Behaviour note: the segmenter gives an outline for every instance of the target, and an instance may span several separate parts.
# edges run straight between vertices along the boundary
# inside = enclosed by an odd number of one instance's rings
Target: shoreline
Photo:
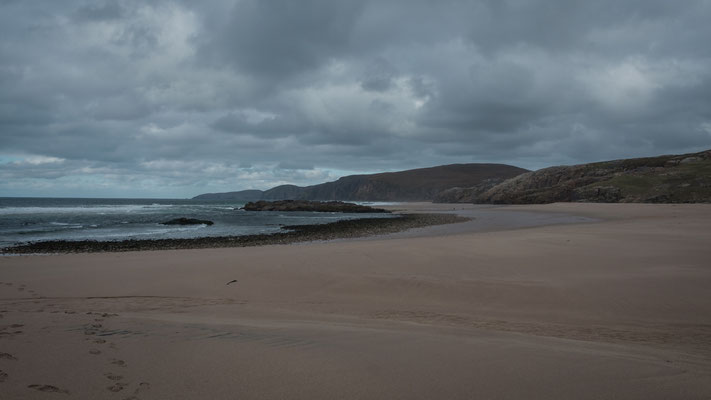
[[[343,239],[360,238],[392,234],[416,228],[465,222],[469,221],[469,218],[451,214],[437,214],[403,213],[397,218],[364,218],[338,221],[324,224],[282,226],[283,232],[250,235],[205,237],[181,239],[130,239],[115,241],[77,240],[55,240],[24,243],[0,249],[1,255],[87,253],[167,250],[245,247],[286,244]]]
[[[68,394],[67,398],[124,398],[307,399],[474,398],[591,399],[607,398],[654,399],[708,399],[711,394],[711,273],[708,263],[711,219],[711,205],[575,204],[491,207],[412,204],[394,206],[401,213],[474,215],[475,220],[359,240],[314,241],[300,245],[5,257],[0,257],[0,377],[0,390],[10,398],[43,399],[51,392]],[[598,220],[594,223],[574,223],[581,216]]]

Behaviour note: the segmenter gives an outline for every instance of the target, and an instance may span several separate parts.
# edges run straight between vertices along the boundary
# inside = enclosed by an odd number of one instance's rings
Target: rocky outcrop
[[[265,201],[249,202],[242,208],[247,211],[284,211],[288,212],[293,211],[326,212],[357,213],[389,213],[390,211],[383,209],[360,205],[356,204],[337,201],[323,202],[299,200],[282,200],[273,202]]]
[[[407,214],[392,218],[363,218],[339,221],[325,224],[284,226],[280,233],[233,236],[164,239],[154,239],[111,241],[81,240],[83,241],[63,240],[32,242],[2,249],[0,251],[4,254],[111,252],[155,250],[241,247],[268,245],[281,245],[295,243],[362,237],[388,234],[428,226],[464,222],[467,218],[449,214]]]
[[[441,192],[433,198],[433,203],[472,203],[476,201],[477,197],[498,184],[505,180],[501,178],[493,178],[484,180],[478,185],[466,188],[456,187],[445,190]]]
[[[199,225],[203,224],[209,226],[214,224],[214,222],[207,220],[203,220],[181,217],[183,218],[178,218],[167,221],[160,224],[165,225]]]
[[[587,202],[655,202],[672,203],[711,202],[711,150],[700,153],[620,160],[570,166],[557,166],[523,174],[508,180],[482,193],[475,198],[474,203],[514,204],[566,202],[576,201]]]

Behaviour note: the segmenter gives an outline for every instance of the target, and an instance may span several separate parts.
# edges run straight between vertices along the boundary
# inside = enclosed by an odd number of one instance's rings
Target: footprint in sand
[[[93,342],[97,344],[102,344],[106,343],[106,340],[102,339],[95,339]]]
[[[18,359],[12,355],[8,353],[0,352],[0,359],[14,360],[15,361]]]
[[[1,370],[0,371],[0,383],[4,382],[7,379],[8,375],[8,374]]]
[[[110,362],[115,365],[119,366],[124,367],[126,366],[126,362],[122,360],[118,359],[112,359]]]
[[[65,389],[61,389],[55,386],[51,385],[32,384],[27,386],[28,388],[43,392],[69,394],[69,391]]]
[[[108,379],[114,381],[118,381],[123,379],[123,376],[110,373],[105,373],[104,376]]]
[[[138,387],[134,391],[133,395],[122,400],[140,400],[138,396],[138,395],[147,391],[150,389],[150,384],[146,382],[141,382]]]
[[[84,325],[84,334],[87,335],[96,335],[100,330],[103,326],[103,325],[96,323],[98,324],[88,324]]]
[[[23,333],[23,331],[13,331],[15,332],[4,331],[8,328],[2,328],[4,329],[0,329],[0,337],[12,337],[19,334]]]
[[[108,390],[112,392],[118,392],[123,390],[127,385],[126,383],[120,382],[116,382],[114,385],[107,387],[107,391]]]
[[[101,354],[101,351],[97,349],[93,349],[89,350],[89,353],[93,355],[97,355]]]

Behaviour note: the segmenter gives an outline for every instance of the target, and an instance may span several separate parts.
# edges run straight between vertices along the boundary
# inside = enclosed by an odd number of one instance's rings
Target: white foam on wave
[[[120,213],[130,213],[139,212],[143,210],[149,211],[174,207],[176,205],[168,204],[153,204],[151,205],[108,205],[86,206],[58,207],[6,207],[0,208],[0,215],[44,214],[70,214],[93,213],[99,214]]]
[[[204,224],[185,227],[173,227],[157,228],[140,231],[127,231],[117,232],[113,231],[104,233],[98,233],[92,232],[92,235],[86,237],[86,239],[107,239],[111,238],[130,239],[134,237],[151,236],[161,236],[176,233],[194,231],[207,227],[208,226]],[[76,240],[80,237],[75,237],[70,240]]]
[[[381,201],[383,202],[373,201],[354,201],[352,202],[359,205],[372,206],[394,206],[402,204],[401,202],[389,202]]]
[[[69,229],[79,229],[83,228],[83,225],[74,223],[53,222],[51,222],[48,224],[55,226],[67,227]]]

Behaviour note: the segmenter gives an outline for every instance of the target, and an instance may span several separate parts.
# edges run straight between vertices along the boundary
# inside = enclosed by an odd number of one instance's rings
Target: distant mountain
[[[241,191],[230,192],[220,193],[211,193],[203,194],[193,197],[193,199],[200,200],[220,200],[243,201],[247,202],[250,201],[256,201],[262,199],[263,191],[259,190],[245,190]]]
[[[280,185],[264,192],[262,198],[264,200],[275,200],[298,199],[304,199],[304,192],[305,188],[294,185]]]
[[[579,201],[584,202],[636,202],[669,203],[711,202],[711,149],[700,153],[619,160],[578,165],[551,167],[519,175],[473,196],[473,202],[480,203],[513,204],[561,202]]]
[[[194,197],[195,199],[210,200],[230,200],[243,201],[296,199],[294,200],[340,200],[363,201],[431,201],[443,191],[455,187],[474,187],[487,184],[487,189],[497,183],[526,172],[525,169],[503,164],[453,164],[435,167],[366,175],[355,175],[343,177],[336,181],[305,187],[290,185],[282,185],[263,192],[257,191],[247,191],[206,194]],[[260,192],[262,197],[246,199],[245,192],[249,196],[255,196]]]

